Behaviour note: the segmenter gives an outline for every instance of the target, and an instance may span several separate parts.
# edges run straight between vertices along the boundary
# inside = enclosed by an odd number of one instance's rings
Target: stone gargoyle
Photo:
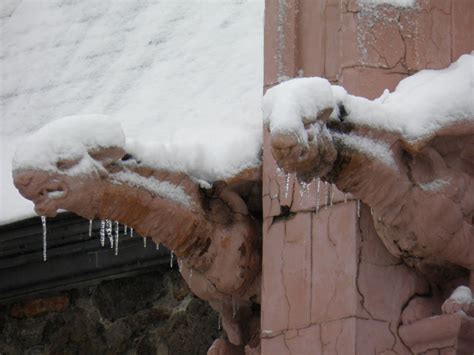
[[[180,272],[194,294],[207,301],[220,315],[223,328],[229,341],[222,339],[216,340],[208,354],[237,354],[259,352],[259,316],[261,265],[261,237],[258,216],[261,212],[260,168],[249,169],[226,181],[215,182],[212,189],[201,189],[198,181],[182,173],[154,169],[144,166],[123,149],[124,138],[119,124],[102,118],[73,116],[53,122],[31,136],[18,151],[14,160],[14,184],[24,197],[34,202],[36,211],[40,216],[54,217],[59,209],[71,211],[87,219],[110,219],[126,225],[157,243],[162,243],[175,254],[180,265]],[[87,122],[94,129],[76,142],[64,138],[76,123],[80,125]],[[57,156],[50,156],[49,162],[38,162],[43,158],[61,144]],[[111,132],[111,141],[100,135],[93,136],[105,124],[104,131]],[[75,151],[65,159],[61,152]],[[43,133],[49,137],[46,142],[40,139]],[[90,144],[95,139],[96,144]]]
[[[449,279],[471,273],[469,287],[459,286],[441,307],[445,313],[464,312],[473,314],[472,293],[474,283],[474,107],[469,97],[467,111],[457,99],[436,111],[425,107],[425,101],[440,103],[452,94],[460,96],[456,90],[434,93],[432,88],[419,97],[412,92],[394,103],[412,105],[408,111],[398,104],[389,105],[392,98],[385,95],[373,101],[349,95],[343,90],[318,77],[291,80],[268,90],[263,102],[266,125],[270,132],[272,153],[279,165],[287,172],[296,172],[300,180],[309,181],[315,177],[335,184],[341,191],[348,192],[371,208],[376,231],[389,251],[424,274],[433,282],[442,285]],[[259,350],[259,316],[261,265],[261,188],[260,169],[246,170],[229,180],[216,182],[212,189],[202,189],[196,179],[181,173],[149,167],[127,153],[123,141],[108,138],[124,135],[110,120],[103,131],[96,128],[105,122],[92,122],[93,129],[82,139],[50,144],[73,126],[66,119],[50,123],[46,131],[32,136],[17,152],[14,163],[14,182],[21,194],[34,202],[37,214],[53,217],[59,209],[69,210],[88,219],[111,219],[127,225],[173,251],[182,263],[181,273],[192,291],[220,313],[229,341],[217,340],[209,350],[209,354],[257,354]],[[425,131],[400,127],[397,117],[405,118],[411,115],[425,115],[421,127],[429,127]],[[468,80],[473,58],[464,58],[469,71],[455,77],[456,83]],[[411,316],[407,305],[404,318],[424,317],[433,313],[433,307],[427,306],[425,313]],[[449,117],[454,112],[458,119],[428,121],[434,111],[440,117]],[[409,323],[417,319],[405,319]]]
[[[393,95],[386,93],[379,99],[373,101],[350,95],[341,87],[332,85],[323,78],[304,78],[287,81],[268,90],[263,102],[266,127],[271,136],[271,151],[278,165],[288,173],[295,173],[300,181],[307,182],[316,177],[336,185],[338,189],[360,200],[371,209],[373,222],[377,233],[390,253],[404,261],[426,277],[434,285],[447,288],[448,281],[453,280],[447,293],[458,286],[448,299],[437,303],[438,312],[427,306],[425,311],[416,315],[407,308],[402,317],[406,323],[440,312],[452,314],[461,310],[474,317],[472,294],[474,287],[474,107],[472,81],[473,56],[465,56],[466,79],[456,78],[461,86],[471,78],[461,96],[456,91],[456,100],[453,104],[445,87],[449,81],[444,75],[461,74],[456,72],[463,65],[453,66],[451,71],[440,71],[441,80],[425,80],[427,75],[435,76],[432,71],[408,78],[409,82]],[[440,89],[439,96],[436,90],[439,83]],[[470,271],[470,282],[466,276]],[[421,301],[414,299],[413,305]]]

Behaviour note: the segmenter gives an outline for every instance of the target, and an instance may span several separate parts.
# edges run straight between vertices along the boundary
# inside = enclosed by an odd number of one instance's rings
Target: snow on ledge
[[[151,176],[147,178],[130,171],[129,171],[112,174],[111,177],[113,183],[126,183],[131,186],[136,187],[141,187],[163,198],[170,199],[187,207],[191,205],[191,199],[185,192],[182,187],[177,186],[165,181],[160,181]]]
[[[413,142],[428,137],[443,127],[457,122],[474,120],[474,52],[462,56],[447,68],[440,70],[423,70],[401,81],[394,92],[389,93],[387,89],[379,99],[371,100],[351,95],[339,86],[331,86],[327,80],[320,78],[310,78],[294,79],[278,85],[267,91],[263,101],[264,119],[274,133],[288,132],[297,136],[304,142],[308,142],[302,119],[307,116],[316,116],[319,111],[329,106],[333,108],[332,119],[337,119],[340,105],[344,106],[347,116],[345,120],[360,126],[367,126],[382,130],[399,133],[408,141]]]
[[[61,172],[55,164],[59,161],[64,160],[73,161],[77,160],[78,164],[67,170],[67,174],[74,175],[90,172],[98,167],[97,163],[87,153],[92,150],[110,147],[118,147],[123,148],[125,144],[125,138],[120,123],[107,116],[101,115],[79,115],[77,116],[69,116],[49,123],[27,137],[18,147],[13,158],[13,170],[30,169],[54,172]]]
[[[408,8],[415,7],[416,5],[416,0],[358,0],[358,3],[361,5],[375,6],[388,5],[399,8]]]

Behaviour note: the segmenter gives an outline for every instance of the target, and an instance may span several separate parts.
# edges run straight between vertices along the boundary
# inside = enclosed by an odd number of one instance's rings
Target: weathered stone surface
[[[388,217],[362,205],[361,218],[357,219],[357,194],[346,196],[348,202],[344,205],[344,194],[335,188],[332,207],[324,184],[320,184],[320,193],[316,194],[316,181],[311,182],[304,195],[295,175],[279,170],[272,156],[271,135],[265,131],[263,164],[264,234],[262,308],[262,354],[371,354],[398,355],[411,353],[400,338],[398,329],[402,312],[406,306],[405,317],[414,323],[423,316],[441,313],[441,296],[432,294],[427,282],[401,261],[396,250],[378,236],[384,233],[378,220]],[[393,90],[401,79],[419,70],[427,68],[444,68],[463,53],[468,53],[474,48],[470,23],[474,8],[466,1],[437,1],[419,0],[415,8],[399,9],[389,6],[361,7],[356,0],[332,1],[301,1],[299,5],[298,29],[293,50],[298,58],[294,63],[286,62],[285,72],[307,76],[316,75],[328,78],[332,83],[342,85],[351,93],[373,99],[381,95],[384,89]],[[287,247],[293,254],[296,246],[305,243],[310,252],[311,288],[311,319],[307,335],[295,325],[285,327],[292,312],[297,312],[306,305],[305,285],[295,286],[302,296],[297,301],[289,298],[284,276],[289,272],[283,269]],[[406,218],[405,222],[425,228],[446,222],[449,229],[458,228],[463,222],[452,214],[453,205],[437,205],[431,197],[421,207],[422,196],[418,196],[403,206],[410,206],[410,216],[419,216],[419,222]],[[363,177],[367,190],[387,184],[378,198],[382,199],[397,188],[400,180],[391,183],[386,176],[375,182],[371,179],[372,171]],[[472,210],[470,190],[459,183],[460,190],[445,192],[465,211]],[[278,46],[280,32],[276,22],[266,21],[265,40]],[[445,142],[436,142],[437,148],[446,161],[453,161],[460,152]],[[312,213],[310,238],[298,232],[306,228],[305,216],[297,229],[288,222]],[[291,263],[292,268],[300,270],[300,281],[309,268],[301,251],[300,260]],[[439,274],[437,268],[432,268],[431,279],[440,280],[461,275],[458,270]],[[279,16],[281,9],[276,2],[266,1],[266,13]],[[462,250],[457,248],[458,260],[468,260],[467,251],[473,248],[467,242]],[[432,351],[437,354],[454,354],[457,350],[452,346]],[[431,304],[419,303],[415,295],[423,295]],[[275,52],[265,51],[265,59],[276,58]],[[451,251],[435,250],[451,260]],[[444,211],[444,216],[429,215],[432,210]],[[298,243],[286,244],[291,235],[298,239]],[[402,247],[413,248],[407,237]],[[423,181],[423,173],[416,173],[414,178]],[[347,191],[347,185],[337,184],[342,190]],[[390,206],[396,214],[396,201]],[[265,88],[276,83],[265,82]],[[321,206],[316,215],[317,200]]]
[[[10,311],[10,315],[15,318],[28,318],[38,316],[50,312],[62,312],[68,307],[70,302],[68,294],[64,294],[55,296],[35,299],[15,304]]]

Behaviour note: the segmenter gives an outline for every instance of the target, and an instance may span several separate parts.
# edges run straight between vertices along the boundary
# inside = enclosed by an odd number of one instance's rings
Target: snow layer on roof
[[[327,108],[332,98],[334,111],[338,112],[338,105],[343,105],[348,115],[345,119],[357,124],[370,126],[378,129],[398,132],[409,141],[414,141],[428,137],[436,131],[443,127],[453,123],[465,120],[474,120],[474,52],[469,55],[463,55],[454,63],[444,70],[424,70],[401,81],[394,92],[390,93],[386,90],[381,97],[373,101],[360,97],[350,95],[342,88],[338,86],[332,86],[331,91],[327,90],[328,81],[325,86],[321,84],[321,78],[313,78],[295,79],[275,87],[264,96],[264,118],[270,125],[278,127],[277,132],[292,132],[305,140],[306,132],[301,122],[305,112],[311,112],[316,109]],[[316,104],[310,100],[305,100],[305,97],[320,101]],[[308,82],[313,81],[313,86]],[[280,118],[285,117],[286,121]]]
[[[261,98],[263,74],[263,19],[264,1],[183,1],[61,1],[10,1],[0,1],[0,69],[2,77],[0,92],[2,111],[0,135],[2,149],[0,223],[8,223],[34,214],[32,204],[21,197],[14,187],[11,178],[11,159],[16,146],[24,141],[24,137],[49,122],[69,115],[102,114],[110,116],[121,122],[130,150],[152,164],[180,169],[196,177],[210,181],[228,177],[247,167],[258,165],[261,142]]]

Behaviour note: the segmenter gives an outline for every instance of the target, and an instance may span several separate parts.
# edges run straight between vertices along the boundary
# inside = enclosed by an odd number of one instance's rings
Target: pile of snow
[[[302,78],[290,80],[282,83],[268,90],[265,95],[263,102],[263,112],[265,124],[269,125],[271,132],[277,133],[290,131],[297,135],[300,141],[307,142],[307,137],[304,133],[304,126],[302,118],[312,122],[316,120],[318,113],[329,107],[335,107],[335,101],[331,85],[326,79],[314,77],[315,78]]]
[[[90,0],[65,2],[61,0],[35,1],[8,0],[0,2],[0,54],[2,122],[0,127],[1,179],[0,223],[6,223],[34,215],[32,204],[20,196],[13,185],[11,175],[11,159],[17,146],[24,145],[26,136],[49,122],[71,115],[104,114],[121,123],[126,138],[126,148],[155,166],[177,169],[209,182],[229,177],[248,167],[258,165],[261,146],[261,95],[263,84],[263,22],[264,0],[188,1],[182,0],[132,1]]]
[[[343,105],[348,115],[345,119],[356,124],[369,126],[375,128],[400,133],[407,141],[415,141],[429,136],[441,128],[450,124],[465,120],[474,120],[474,52],[469,55],[463,55],[458,60],[447,68],[442,70],[424,70],[401,81],[394,92],[390,93],[386,90],[381,97],[373,101],[360,97],[350,95],[342,87],[334,86],[328,91],[329,83],[323,84],[324,79],[316,78],[295,79],[270,89],[264,97],[264,119],[271,127],[276,127],[276,132],[288,132],[297,135],[302,141],[306,141],[307,134],[303,127],[302,120],[308,112],[314,115],[315,110],[319,110],[329,107],[333,107],[335,114],[331,115],[334,119],[339,109],[337,105]],[[311,97],[315,100],[306,99]]]
[[[51,122],[32,134],[26,137],[18,147],[14,156],[12,165],[13,169],[33,169],[54,172],[60,172],[56,164],[58,161],[65,160],[73,161],[78,160],[82,161],[88,157],[88,151],[111,147],[116,147],[125,148],[125,138],[120,123],[104,115],[86,115],[82,116],[72,116]],[[67,172],[71,174],[88,173],[95,165],[88,165],[82,166],[80,170],[76,169]]]

